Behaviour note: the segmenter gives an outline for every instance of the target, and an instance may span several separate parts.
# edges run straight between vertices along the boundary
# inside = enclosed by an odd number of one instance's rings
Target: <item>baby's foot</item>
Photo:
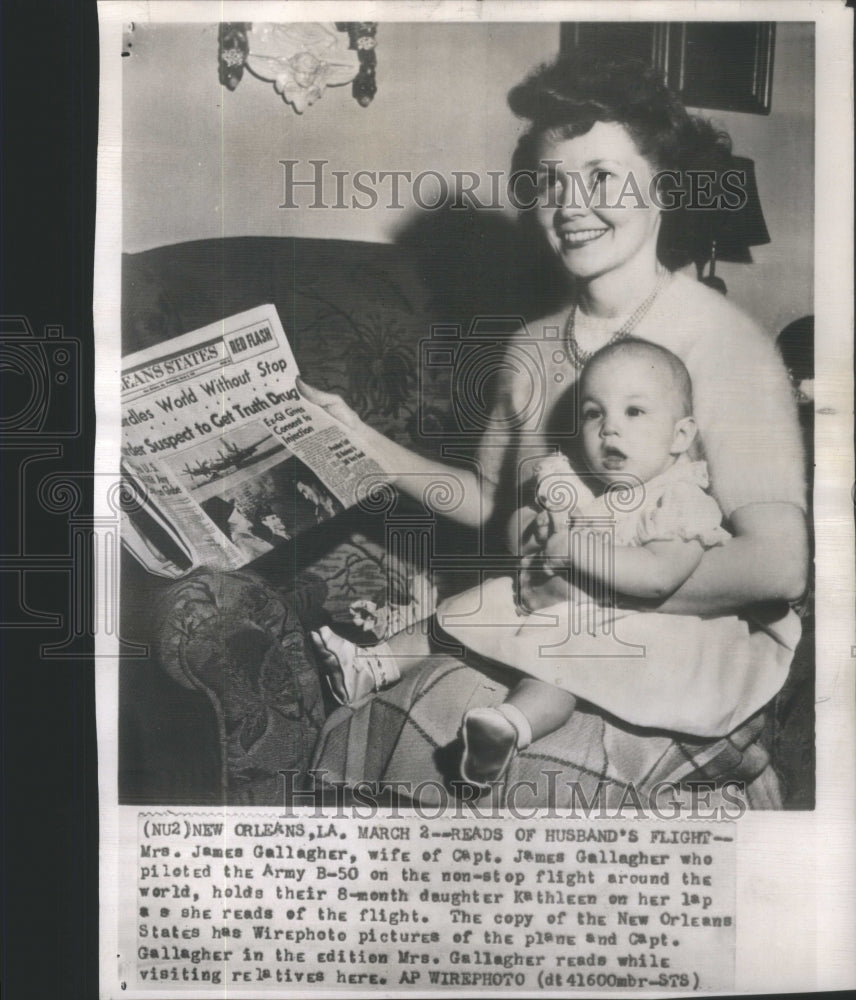
[[[332,694],[336,701],[344,705],[351,705],[399,678],[399,671],[394,658],[385,645],[369,650],[363,649],[336,634],[328,626],[322,626],[320,630],[309,633],[321,661],[323,671]]]
[[[311,632],[311,637],[321,661],[323,672],[333,697],[341,704],[350,704],[364,695],[373,692],[375,688],[374,677],[358,657],[359,647],[339,636],[326,626],[322,626],[320,630]]]
[[[487,787],[504,775],[517,747],[518,741],[518,731],[511,721],[496,708],[475,708],[465,715],[462,727],[464,750],[461,766],[461,774],[464,780],[479,787]]]

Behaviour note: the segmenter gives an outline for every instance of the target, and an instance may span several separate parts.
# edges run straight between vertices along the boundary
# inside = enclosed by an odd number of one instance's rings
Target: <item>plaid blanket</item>
[[[633,728],[592,709],[579,708],[565,725],[516,756],[504,781],[478,803],[504,805],[512,794],[519,806],[578,810],[593,802],[604,808],[689,802],[693,785],[714,786],[709,802],[715,806],[726,783],[741,782],[743,801],[754,810],[782,808],[778,781],[761,738],[766,723],[761,712],[725,738],[704,740]],[[319,783],[353,785],[361,780],[379,786],[392,785],[427,807],[449,801],[446,789],[453,791],[462,747],[459,735],[461,717],[471,707],[500,704],[509,689],[489,668],[470,666],[452,657],[437,655],[408,672],[397,685],[356,706],[340,708],[329,717],[321,732],[312,765]]]
[[[299,789],[313,786],[307,771],[314,768],[316,784],[396,783],[425,805],[448,801],[447,789],[454,791],[462,749],[458,733],[463,714],[471,707],[500,704],[508,693],[504,675],[482,659],[469,664],[447,653],[435,655],[406,672],[399,683],[356,706],[336,709],[325,721],[320,686],[302,621],[336,604],[320,577],[315,595],[307,575],[298,594],[279,592],[251,571],[224,574],[199,572],[171,587],[154,614],[159,638],[159,658],[167,673],[185,687],[205,693],[215,711],[222,761],[222,799],[232,804],[274,804],[282,801],[281,770],[292,771]],[[569,809],[593,802],[605,808],[686,801],[695,782],[722,786],[727,782],[742,782],[746,803],[754,808],[782,808],[778,782],[762,739],[765,717],[759,713],[724,739],[704,740],[636,728],[579,706],[567,724],[516,756],[505,781],[482,804],[503,804],[519,790],[518,805]]]

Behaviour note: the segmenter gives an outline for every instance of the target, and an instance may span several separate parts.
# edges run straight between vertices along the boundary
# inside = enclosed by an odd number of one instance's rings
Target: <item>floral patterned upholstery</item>
[[[357,749],[355,721],[387,719],[375,752],[388,755],[375,772],[405,774],[413,761],[433,756],[449,733],[448,704],[461,702],[456,685],[463,684],[475,702],[499,697],[473,668],[447,662],[410,681],[358,718],[347,709],[335,712],[319,681],[306,631],[325,622],[348,634],[348,605],[356,598],[405,600],[412,553],[405,545],[391,555],[388,517],[353,511],[301,536],[286,559],[277,550],[238,573],[218,574],[202,570],[177,583],[154,581],[136,569],[125,574],[126,588],[156,592],[158,610],[152,623],[137,616],[131,632],[148,637],[167,676],[206,705],[215,718],[217,785],[206,798],[170,784],[170,767],[163,764],[144,794],[124,793],[124,801],[212,801],[278,804],[281,800],[280,770],[294,770],[304,777],[311,761],[338,777]],[[493,302],[507,313],[526,314],[526,307],[511,308],[524,292],[544,304],[550,292],[510,255],[519,238],[495,222],[494,231],[467,233],[462,222],[445,220],[464,229],[445,243],[418,239],[410,248],[333,240],[238,238],[184,243],[124,257],[122,327],[125,353],[143,348],[265,302],[275,303],[306,381],[340,393],[373,426],[411,448],[431,454],[452,425],[449,368],[420,369],[423,342],[432,335],[432,322],[463,330]],[[752,720],[751,731],[723,743],[721,761],[737,760],[771,807],[777,804],[776,781],[764,747],[772,746],[799,808],[812,805],[811,648],[804,643],[788,702],[778,701],[762,734],[763,720]],[[557,733],[550,752],[569,774],[589,767],[592,748],[612,747],[612,759],[600,761],[594,771],[612,775],[619,784],[634,770],[625,763],[639,757],[639,746],[681,770],[688,746],[659,735],[656,746],[598,717],[578,712],[568,731]],[[143,705],[146,684],[139,679],[126,690],[122,710],[133,722],[135,750],[171,741],[169,730],[151,721],[164,717],[162,688],[152,682],[152,704]],[[427,718],[431,739],[418,735],[408,719]],[[122,605],[139,609],[149,598],[125,592]],[[470,542],[452,535],[445,543],[454,553]],[[485,259],[487,251],[506,255],[503,267]],[[593,744],[585,735],[593,726],[599,735]],[[455,262],[474,262],[465,274]]]
[[[449,416],[448,388],[435,373],[421,382],[418,378],[419,342],[432,334],[425,310],[428,291],[405,256],[391,246],[331,240],[256,238],[235,238],[179,244],[124,257],[122,311],[123,353],[135,351],[268,301],[275,304],[306,381],[342,394],[364,418],[381,431],[411,446],[425,448],[433,439],[418,435],[420,406],[423,419],[444,426]]]
[[[305,648],[306,641],[294,601],[284,600],[255,575],[246,571],[223,574],[200,571],[170,589],[162,605],[158,623],[160,661],[172,678],[185,687],[206,693],[216,716],[222,759],[223,797],[231,801],[270,802],[277,796],[277,769],[305,770],[325,715],[316,669]]]
[[[151,584],[160,592],[153,637],[158,662],[178,685],[203,695],[214,715],[218,740],[219,797],[233,803],[279,802],[281,769],[305,773],[327,710],[305,629],[323,622],[348,630],[350,602],[362,596],[382,602],[406,590],[407,566],[389,559],[381,520],[346,516],[302,537],[286,559],[274,552],[240,573],[220,574],[201,569],[177,584]],[[428,292],[410,263],[392,247],[341,241],[238,238],[186,243],[124,257],[122,311],[124,353],[141,349],[265,302],[275,303],[305,379],[343,395],[368,422],[410,447],[431,450],[436,437],[419,438],[418,427],[427,420],[440,429],[448,418],[448,389],[437,376],[424,382],[432,396],[418,393],[419,340],[431,334],[425,311]],[[160,785],[170,786],[170,775],[159,776]]]

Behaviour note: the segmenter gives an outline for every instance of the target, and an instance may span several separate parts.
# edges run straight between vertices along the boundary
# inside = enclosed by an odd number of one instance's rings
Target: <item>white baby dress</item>
[[[783,630],[763,626],[778,642],[752,641],[761,628],[750,619],[733,615],[708,618],[616,609],[610,601],[579,592],[568,600],[529,614],[518,607],[513,579],[507,576],[486,580],[479,586],[442,602],[437,610],[438,622],[446,633],[480,655],[567,690],[634,725],[712,737],[727,734],[770,700],[783,685],[799,634],[790,635],[783,618]],[[722,544],[730,537],[721,526],[722,514],[714,499],[705,490],[708,484],[706,463],[681,458],[665,473],[637,488],[607,493],[573,512],[575,526],[598,525],[601,539],[605,524],[612,528],[612,543],[617,546],[640,546],[656,540],[697,539],[706,548]]]

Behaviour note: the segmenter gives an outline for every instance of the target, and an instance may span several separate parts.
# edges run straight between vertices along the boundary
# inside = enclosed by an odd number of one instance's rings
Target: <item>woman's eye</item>
[[[612,175],[610,171],[604,170],[597,170],[593,176],[593,182],[594,186],[599,186],[605,183]]]
[[[542,172],[538,174],[537,181],[538,190],[545,191],[555,188],[558,184],[558,176],[555,172],[549,171],[551,172]]]

